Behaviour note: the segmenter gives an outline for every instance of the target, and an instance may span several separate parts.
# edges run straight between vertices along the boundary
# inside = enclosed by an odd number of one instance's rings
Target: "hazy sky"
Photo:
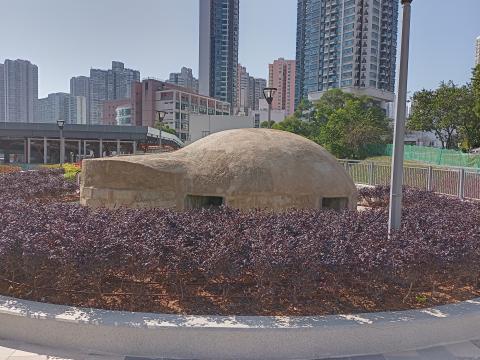
[[[123,61],[128,67],[140,70],[143,77],[167,78],[170,72],[178,71],[183,66],[191,67],[198,75],[198,0],[0,0],[2,19],[0,23],[0,63],[6,58],[21,58],[30,60],[39,66],[39,95],[43,97],[52,92],[68,91],[70,77],[78,75],[88,75],[90,67],[109,69],[112,60]],[[475,38],[480,35],[480,0],[413,0],[413,11],[410,86],[411,90],[434,87],[442,80],[453,80],[459,83],[466,82],[470,77],[470,69],[473,65]],[[268,74],[268,63],[277,57],[295,58],[296,18],[296,0],[240,0],[240,43],[239,60],[253,76],[266,78]]]

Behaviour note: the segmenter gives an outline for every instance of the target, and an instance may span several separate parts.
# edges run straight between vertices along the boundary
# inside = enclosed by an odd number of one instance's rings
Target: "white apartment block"
[[[27,60],[12,60],[6,59],[4,64],[0,64],[0,122],[14,122],[33,123],[35,118],[35,109],[38,98],[38,67]]]

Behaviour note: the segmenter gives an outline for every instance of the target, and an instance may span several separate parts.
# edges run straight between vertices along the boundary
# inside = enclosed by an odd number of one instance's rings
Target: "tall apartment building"
[[[476,40],[476,50],[475,65],[479,65],[480,63],[480,35]]]
[[[273,87],[277,88],[272,105],[272,109],[277,110],[285,110],[287,117],[293,114],[295,110],[295,94],[296,64],[295,60],[287,60],[280,58],[269,64],[269,87]]]
[[[125,68],[123,63],[114,61],[112,63],[112,69],[107,70],[95,69],[90,69],[89,92],[88,102],[89,110],[89,123],[94,124],[100,124],[103,116],[103,102],[110,100],[117,100],[130,98],[132,94],[132,83],[140,81],[140,75],[139,71],[128,69]]]
[[[99,124],[103,116],[103,103],[108,100],[108,71],[96,69],[90,69],[89,96],[89,124]]]
[[[199,73],[199,93],[202,95],[212,97],[222,101],[230,103],[234,108],[237,101],[237,83],[239,32],[239,0],[199,0],[200,6]]]
[[[89,94],[89,86],[90,88],[89,81],[90,81],[89,77],[83,76],[79,76],[77,77],[72,77],[70,81],[70,95],[75,96],[83,96],[87,98],[88,98]]]
[[[36,113],[35,122],[40,123],[54,123],[58,120],[62,120],[67,121],[69,116],[69,100],[70,94],[64,93],[52,93],[54,94],[49,94],[46,98],[38,99],[37,104],[37,108]]]
[[[382,102],[394,101],[398,20],[398,0],[298,0],[297,28],[296,81],[296,103],[305,98],[318,99],[327,89],[338,88],[362,95],[368,95]]]
[[[267,86],[267,81],[266,79],[258,78],[253,78],[253,83],[254,87],[251,91],[251,93],[254,99],[253,100],[252,105],[253,103],[253,109],[255,110],[260,110],[259,101],[264,98],[263,91]]]
[[[33,123],[35,118],[35,109],[38,98],[38,67],[27,60],[12,60],[6,59],[4,64],[0,64],[0,122],[16,122]]]
[[[237,101],[235,105],[235,113],[248,115],[252,111],[259,109],[259,100],[263,98],[263,90],[266,86],[266,80],[250,76],[246,68],[240,64],[238,65],[237,84]]]
[[[136,81],[140,81],[140,71],[125,68],[123,62],[113,61],[112,64],[112,69],[108,71],[108,99],[123,99],[130,98],[131,96],[132,83]]]
[[[70,81],[70,95],[74,97],[80,96],[86,98],[86,123],[90,123],[89,118],[90,108],[89,104],[90,98],[89,93],[90,95],[90,78],[85,76],[79,76],[77,77],[72,77]]]
[[[35,123],[54,123],[59,120],[63,120],[69,124],[86,124],[86,98],[82,96],[73,96],[67,93],[54,93],[45,98],[39,99],[36,104],[36,110]]]
[[[198,93],[199,89],[199,84],[198,80],[193,75],[193,71],[189,68],[183,67],[179,73],[170,73],[169,79],[167,83],[178,85],[193,91],[193,92]]]
[[[250,76],[245,67],[238,63],[237,76],[237,99],[234,112],[242,114],[248,114],[248,109],[250,109],[252,100],[250,96],[249,90],[250,86]]]
[[[87,102],[87,98],[83,96],[69,96],[68,109],[68,124],[80,124],[84,125],[87,124],[87,117],[88,111]]]

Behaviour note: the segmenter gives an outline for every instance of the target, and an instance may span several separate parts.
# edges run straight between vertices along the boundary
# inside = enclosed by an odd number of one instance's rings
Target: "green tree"
[[[279,123],[273,125],[273,128],[279,130],[291,132],[306,137],[310,137],[311,133],[311,127],[309,122],[300,119],[295,117],[296,116],[292,116],[287,118],[283,121]]]
[[[293,115],[293,117],[299,119],[310,120],[314,111],[314,106],[312,102],[306,99],[302,99],[298,105],[297,106]]]
[[[346,93],[339,89],[334,89],[326,92],[319,101],[313,104],[305,101],[300,104],[293,116],[275,125],[274,128],[295,133],[308,138],[324,146],[337,157],[362,158],[366,156],[368,145],[385,143],[389,139],[390,131],[385,113],[374,101],[366,97],[357,97],[351,93]]]
[[[437,90],[422,90],[413,95],[412,112],[407,124],[408,130],[433,132],[442,143],[443,148],[454,149],[458,147],[458,143],[462,142],[466,148],[470,148],[478,142],[479,130],[478,117],[473,113],[474,103],[474,99],[471,86],[467,85],[460,87],[451,82],[446,83],[442,82]]]
[[[271,120],[270,123],[270,127],[269,125],[269,121],[263,121],[260,125],[261,128],[273,128],[276,123],[274,122],[276,121]]]
[[[458,101],[460,122],[459,133],[459,138],[461,143],[462,149],[468,151],[474,148],[480,147],[480,117],[476,114],[475,107],[475,97],[472,85],[468,84],[460,88],[458,92]]]
[[[473,71],[472,85],[472,89],[474,100],[474,110],[478,118],[479,117],[480,119],[480,64],[476,66],[476,67]]]
[[[176,131],[168,126],[168,125],[162,123],[162,124],[158,121],[155,124],[154,128],[161,130],[160,129],[160,124],[161,124],[161,128],[162,132],[166,132],[171,134],[176,135]]]
[[[331,153],[340,158],[362,159],[368,156],[368,146],[374,144],[379,144],[386,143],[391,137],[391,131],[389,127],[389,122],[383,110],[372,100],[366,97],[356,97],[347,93],[343,101],[335,103],[338,108],[333,108],[329,110],[330,114],[321,121],[325,124],[320,127],[320,133],[317,139],[319,143],[328,149]],[[325,117],[325,112],[318,114],[319,117]],[[336,100],[342,100],[337,97]]]

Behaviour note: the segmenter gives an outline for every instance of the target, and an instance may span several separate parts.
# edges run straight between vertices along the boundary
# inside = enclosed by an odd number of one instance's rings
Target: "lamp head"
[[[277,88],[273,88],[269,87],[270,88],[265,88],[263,91],[264,96],[266,100],[269,105],[272,104],[273,100],[274,97],[276,92],[277,92]]]
[[[60,130],[63,130],[65,123],[65,121],[63,120],[57,120],[57,125]]]
[[[157,111],[157,120],[162,123],[165,118],[167,114],[167,112],[162,110],[161,111]]]

